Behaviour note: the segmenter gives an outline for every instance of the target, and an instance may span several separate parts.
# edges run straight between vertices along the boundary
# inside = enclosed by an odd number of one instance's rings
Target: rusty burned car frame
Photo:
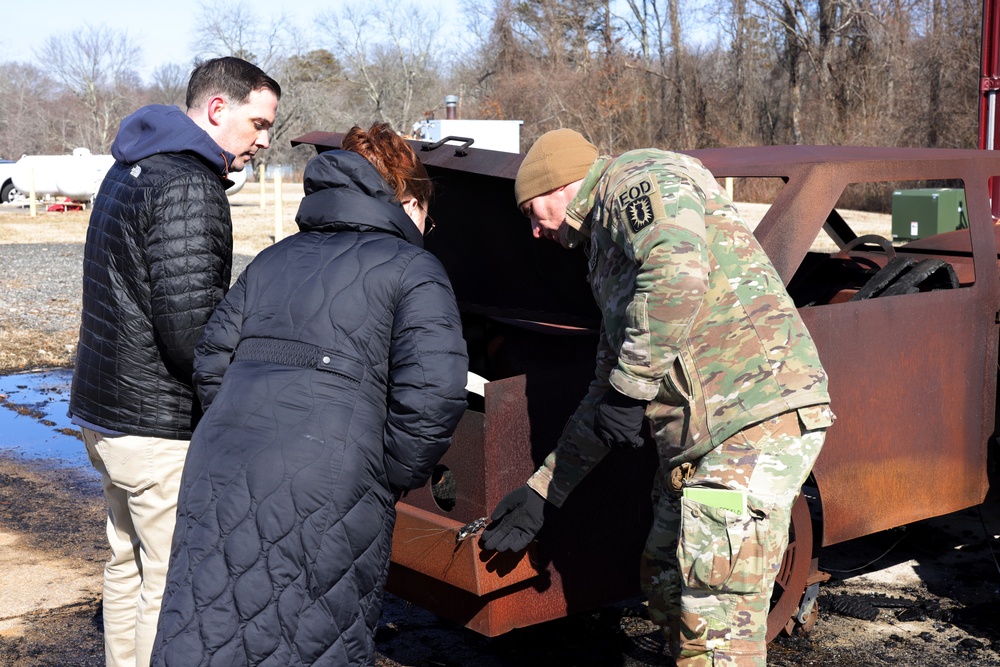
[[[856,262],[872,274],[894,255],[945,259],[961,281],[958,288],[855,301],[848,300],[862,285],[831,285],[836,295],[824,303],[799,307],[830,377],[831,402],[838,417],[793,512],[790,543],[775,587],[767,638],[798,625],[809,628],[816,618],[815,590],[826,577],[817,564],[822,547],[980,504],[987,491],[987,448],[995,426],[1000,291],[996,230],[989,206],[990,179],[1000,173],[1000,157],[986,150],[776,146],[688,151],[719,177],[771,178],[784,184],[754,232],[791,292],[823,273],[814,269],[828,260]],[[584,255],[532,240],[527,222],[514,206],[513,179],[523,156],[472,148],[464,138],[460,149],[444,141],[432,150],[411,141],[435,182],[437,194],[429,210],[439,227],[426,246],[443,261],[455,286],[473,369],[488,379],[481,404],[470,405],[430,486],[412,492],[398,504],[388,591],[489,637],[628,598],[638,593],[638,560],[651,517],[649,493],[657,462],[652,451],[615,452],[590,474],[559,510],[551,509],[541,533],[525,554],[510,556],[480,551],[477,539],[456,539],[469,523],[487,515],[507,491],[523,483],[548,453],[592,378],[599,317],[587,284]],[[966,190],[969,228],[899,245],[857,236],[836,210],[838,199],[851,183],[961,180]],[[314,132],[292,141],[324,150],[339,147],[342,133]],[[830,254],[810,250],[824,229],[840,249]]]

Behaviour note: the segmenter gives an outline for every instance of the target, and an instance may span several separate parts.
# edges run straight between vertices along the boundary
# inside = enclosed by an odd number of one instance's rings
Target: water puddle
[[[0,454],[45,462],[52,465],[79,468],[97,476],[89,461],[84,444],[80,438],[78,428],[71,423],[67,414],[72,373],[72,369],[58,369],[49,371],[4,375],[0,375]]]

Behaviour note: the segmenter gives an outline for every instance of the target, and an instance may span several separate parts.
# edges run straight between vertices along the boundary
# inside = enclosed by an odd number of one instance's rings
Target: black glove
[[[543,525],[545,500],[529,486],[525,485],[512,491],[499,501],[491,516],[492,523],[485,529],[480,538],[480,545],[484,550],[507,551],[515,552],[525,549]]]
[[[645,443],[641,433],[647,401],[633,398],[622,394],[612,386],[607,391],[597,409],[594,424],[594,431],[600,441],[609,448],[640,447]]]

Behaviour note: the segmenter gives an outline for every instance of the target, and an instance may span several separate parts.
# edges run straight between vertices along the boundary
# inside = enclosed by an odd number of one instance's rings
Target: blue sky
[[[120,0],[4,0],[3,29],[0,33],[0,61],[14,61],[38,64],[34,54],[40,49],[49,37],[68,33],[89,23],[93,26],[104,25],[117,30],[127,30],[129,35],[143,50],[144,62],[136,64],[136,69],[147,81],[151,72],[162,64],[175,63],[185,68],[189,66],[194,53],[191,45],[202,4],[199,0],[134,0],[127,2]],[[341,6],[343,0],[243,0],[266,22],[283,13],[296,25],[306,27],[318,14]],[[416,5],[439,8],[447,30],[461,31],[462,24],[457,0],[417,0]]]

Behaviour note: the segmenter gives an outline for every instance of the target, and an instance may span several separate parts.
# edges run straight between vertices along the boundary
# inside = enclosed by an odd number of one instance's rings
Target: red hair
[[[408,143],[392,130],[389,123],[374,123],[367,132],[357,126],[352,127],[341,143],[341,148],[357,153],[371,162],[393,190],[399,201],[414,197],[425,210],[433,194],[433,186],[425,168]]]

